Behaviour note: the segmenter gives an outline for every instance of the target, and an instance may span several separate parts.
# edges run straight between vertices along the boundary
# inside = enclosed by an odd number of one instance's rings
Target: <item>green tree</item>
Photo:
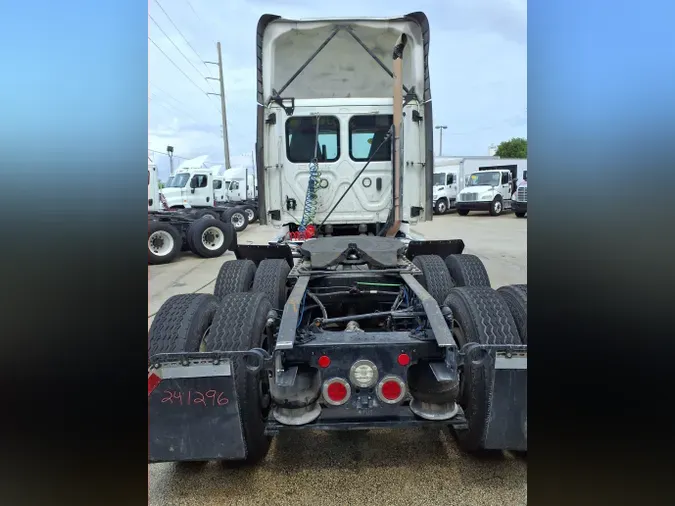
[[[527,139],[523,138],[514,138],[500,143],[494,155],[502,158],[527,159]]]
[[[163,189],[165,186],[165,184],[161,181],[158,182],[159,189]]]

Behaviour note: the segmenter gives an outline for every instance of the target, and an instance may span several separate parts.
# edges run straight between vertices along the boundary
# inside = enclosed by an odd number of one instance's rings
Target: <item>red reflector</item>
[[[403,353],[399,355],[397,360],[399,365],[403,366],[407,366],[410,362],[410,356],[404,353]]]
[[[344,384],[340,382],[332,382],[327,388],[326,392],[329,399],[335,402],[341,401],[345,399],[347,395],[347,390]]]
[[[391,401],[395,400],[400,397],[402,392],[400,384],[396,381],[391,380],[383,382],[381,389],[381,393],[384,398]]]
[[[322,368],[326,368],[330,366],[331,361],[329,357],[325,355],[322,355],[318,360],[318,365]]]
[[[153,372],[148,375],[148,396],[151,394],[154,389],[158,386],[161,381],[161,379],[157,374]]]

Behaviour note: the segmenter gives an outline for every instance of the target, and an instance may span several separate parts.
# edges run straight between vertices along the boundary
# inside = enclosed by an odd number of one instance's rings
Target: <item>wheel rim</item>
[[[494,209],[496,213],[502,212],[501,211],[502,207],[501,203],[502,202],[496,201],[494,205]]]
[[[444,213],[446,208],[445,209],[445,204],[442,202],[438,204],[439,213]]]
[[[202,218],[211,219],[216,219],[212,214],[208,213],[207,213],[203,215]]]
[[[240,213],[236,213],[232,215],[231,220],[232,225],[236,228],[240,228],[243,227],[244,223],[244,216]]]
[[[206,229],[202,234],[202,242],[203,246],[209,250],[213,251],[219,249],[224,243],[224,236],[221,230],[215,226],[211,226]]]
[[[249,209],[246,209],[246,213],[248,217],[250,223],[254,218],[254,214],[253,210]]]
[[[166,256],[174,249],[174,240],[170,233],[162,230],[153,232],[148,239],[148,248],[155,256]]]

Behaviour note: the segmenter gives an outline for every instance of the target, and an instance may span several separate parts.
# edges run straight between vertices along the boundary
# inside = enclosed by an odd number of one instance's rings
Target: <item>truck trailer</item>
[[[427,426],[451,429],[465,451],[527,450],[527,285],[491,288],[487,271],[477,256],[465,254],[463,240],[426,241],[409,233],[411,223],[432,219],[433,123],[428,60],[430,23],[422,12],[389,19],[369,18],[292,20],[273,15],[262,15],[257,26],[258,86],[257,164],[260,200],[260,220],[283,228],[279,238],[264,245],[236,245],[236,260],[223,263],[212,294],[187,294],[170,297],[157,313],[150,329],[148,350],[149,462],[229,460],[230,465],[256,464],[264,458],[276,433],[298,430],[354,430]]]

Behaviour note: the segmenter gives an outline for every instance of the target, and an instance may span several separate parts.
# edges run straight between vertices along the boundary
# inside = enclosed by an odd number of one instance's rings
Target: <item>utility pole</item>
[[[443,154],[442,148],[442,144],[443,130],[447,129],[447,126],[445,125],[439,125],[434,128],[441,130],[440,131],[440,138],[439,153],[439,157],[442,157],[442,152]]]
[[[173,146],[167,146],[167,153],[169,157],[170,165],[170,176],[173,176],[174,174],[173,156],[174,150]]]
[[[224,156],[225,170],[229,170],[231,168],[230,161],[227,124],[226,105],[226,101],[224,87],[223,71],[222,60],[221,43],[217,41],[218,62],[205,62],[205,63],[218,66],[219,74],[219,78],[207,77],[205,79],[215,80],[219,80],[220,89],[220,93],[207,93],[207,95],[213,95],[220,96],[222,117],[223,131]]]

